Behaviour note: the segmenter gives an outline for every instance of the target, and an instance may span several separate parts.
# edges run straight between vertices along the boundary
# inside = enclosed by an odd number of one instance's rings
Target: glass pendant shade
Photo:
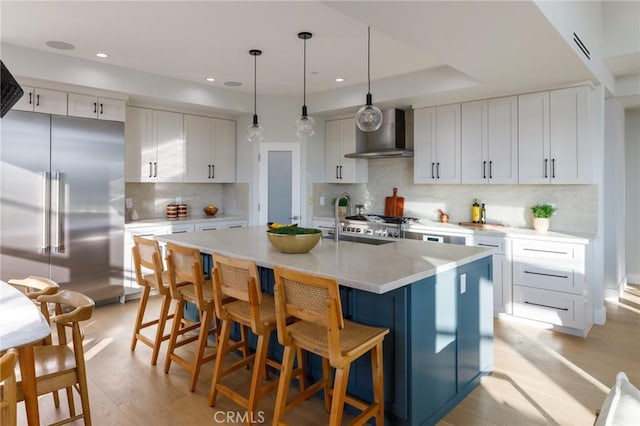
[[[262,141],[264,137],[264,131],[258,122],[257,115],[254,115],[253,122],[252,124],[248,126],[247,131],[247,137],[248,141],[254,143],[258,143]]]
[[[356,124],[359,129],[366,132],[376,131],[381,127],[383,119],[381,110],[376,106],[372,104],[370,68],[370,27],[368,27],[368,48],[367,52],[368,56],[368,92],[366,96],[366,104],[360,108],[356,115]]]
[[[383,119],[382,112],[379,108],[371,103],[371,94],[367,94],[367,104],[360,108],[356,115],[356,121],[357,127],[361,130],[366,132],[375,131],[381,127]]]

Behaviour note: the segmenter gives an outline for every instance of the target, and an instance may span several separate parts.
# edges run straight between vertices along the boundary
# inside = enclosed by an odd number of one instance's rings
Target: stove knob
[[[357,233],[361,233],[362,229],[358,228],[356,230]]]

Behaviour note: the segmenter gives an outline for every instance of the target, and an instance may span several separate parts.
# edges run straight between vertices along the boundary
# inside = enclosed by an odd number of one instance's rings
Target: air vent
[[[589,51],[582,41],[576,34],[574,31],[573,36],[573,40],[586,57],[590,60],[590,53]]]

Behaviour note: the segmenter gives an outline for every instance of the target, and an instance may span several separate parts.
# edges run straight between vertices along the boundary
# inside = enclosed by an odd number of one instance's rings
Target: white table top
[[[210,254],[217,252],[226,255],[252,260],[259,266],[271,268],[275,265],[280,265],[304,272],[321,275],[337,279],[341,285],[378,294],[385,293],[447,270],[492,255],[489,249],[460,245],[432,243],[415,240],[400,239],[388,244],[378,246],[344,241],[337,243],[331,239],[322,239],[315,248],[305,254],[282,254],[269,243],[264,226],[250,227],[165,235],[153,237],[162,242],[170,242],[196,248],[202,252]]]
[[[24,346],[42,339],[51,333],[50,327],[40,311],[37,307],[28,297],[12,286],[3,281],[0,281],[0,350],[4,350]]]

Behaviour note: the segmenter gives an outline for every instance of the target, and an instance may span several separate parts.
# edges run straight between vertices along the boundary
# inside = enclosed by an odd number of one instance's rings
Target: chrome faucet
[[[335,199],[334,212],[334,217],[335,221],[334,234],[335,241],[338,242],[339,240],[339,236],[341,225],[340,227],[339,208],[339,203],[342,198],[347,198],[349,208],[351,209],[351,201],[350,196],[347,192],[343,192]]]

